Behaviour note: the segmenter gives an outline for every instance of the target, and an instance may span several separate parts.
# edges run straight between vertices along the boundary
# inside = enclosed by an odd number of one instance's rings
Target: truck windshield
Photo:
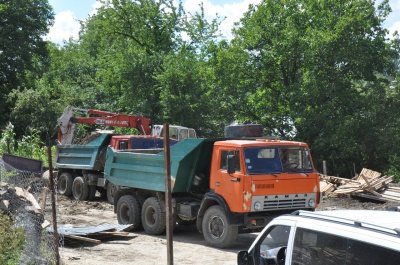
[[[281,146],[275,147],[249,147],[244,149],[244,152],[246,167],[248,174],[273,174],[285,172],[292,173],[312,172],[312,166],[309,152],[307,148],[303,147]]]

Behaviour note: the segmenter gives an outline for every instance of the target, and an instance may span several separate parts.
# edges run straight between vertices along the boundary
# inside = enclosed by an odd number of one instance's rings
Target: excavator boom
[[[58,139],[61,144],[71,144],[75,126],[76,123],[84,124],[99,125],[119,127],[137,128],[142,135],[151,135],[151,119],[142,116],[116,113],[98,110],[74,108],[75,107],[68,106],[64,111],[62,115],[58,120],[59,134]],[[95,117],[75,117],[73,111],[81,112],[93,115],[98,115]]]

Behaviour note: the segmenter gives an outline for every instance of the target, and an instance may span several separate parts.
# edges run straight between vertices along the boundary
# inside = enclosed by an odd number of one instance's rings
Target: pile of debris
[[[393,184],[394,180],[394,176],[382,176],[381,173],[364,168],[360,174],[351,179],[341,178],[332,176],[320,175],[320,189],[323,194],[329,196],[339,196],[343,195],[359,197],[385,202],[391,201],[392,202],[400,202],[400,186]]]
[[[34,197],[30,192],[19,187],[11,187],[8,183],[0,182],[0,209],[6,213],[10,213],[14,215],[22,208],[28,212],[32,213],[32,214],[41,216],[41,219],[44,219],[42,209],[44,208],[40,206]]]

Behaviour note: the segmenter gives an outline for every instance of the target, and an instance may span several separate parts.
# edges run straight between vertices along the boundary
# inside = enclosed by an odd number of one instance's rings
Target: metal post
[[[326,162],[324,159],[323,164],[323,174],[326,175],[327,175],[327,171]]]
[[[59,265],[60,263],[59,249],[58,246],[59,245],[57,225],[56,208],[55,195],[54,180],[52,164],[51,146],[49,144],[47,147],[48,156],[49,170],[50,191],[51,191],[52,212],[54,241],[55,247],[55,251],[56,265]]]
[[[173,265],[173,226],[172,205],[171,182],[170,158],[169,131],[169,123],[164,123],[163,127],[164,133],[163,138],[164,136],[164,162],[165,184],[165,193],[166,215],[166,225],[167,247],[167,255],[168,265]]]

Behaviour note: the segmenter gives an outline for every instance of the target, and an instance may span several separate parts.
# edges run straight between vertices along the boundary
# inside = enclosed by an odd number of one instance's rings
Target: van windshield
[[[280,146],[274,147],[249,147],[244,149],[244,153],[247,172],[251,175],[256,174],[275,174],[284,172],[289,173],[301,173],[312,172],[312,165],[309,151],[306,147]]]

